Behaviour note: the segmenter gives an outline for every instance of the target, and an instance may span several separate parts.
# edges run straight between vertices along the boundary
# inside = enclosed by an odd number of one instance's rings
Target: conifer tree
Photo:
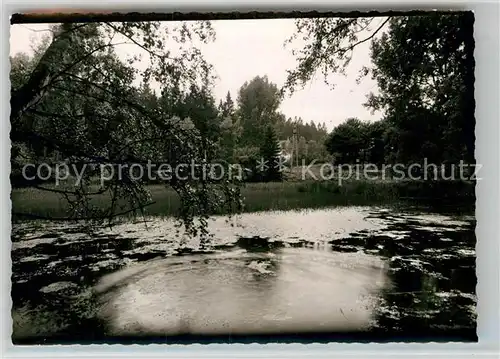
[[[262,180],[266,182],[275,181],[282,181],[282,173],[280,167],[280,147],[278,139],[274,130],[271,126],[267,126],[265,133],[263,143],[260,149],[262,160],[265,165],[261,172]]]

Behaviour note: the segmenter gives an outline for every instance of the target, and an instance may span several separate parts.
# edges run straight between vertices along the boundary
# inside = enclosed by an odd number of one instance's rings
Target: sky
[[[228,91],[236,101],[238,90],[245,81],[250,81],[253,77],[267,75],[270,81],[281,87],[286,79],[286,70],[295,68],[296,62],[291,52],[291,48],[284,48],[283,43],[293,34],[295,27],[293,19],[268,19],[264,20],[223,20],[213,21],[212,25],[216,32],[216,41],[202,47],[202,52],[206,60],[213,65],[218,78],[214,90],[217,101],[224,98]],[[334,90],[324,83],[322,75],[320,73],[301,90],[284,99],[279,110],[288,117],[300,117],[307,122],[325,123],[329,131],[351,116],[367,121],[379,120],[380,114],[371,114],[370,110],[362,106],[368,93],[377,89],[376,83],[367,77],[358,85],[356,79],[362,66],[370,66],[369,49],[370,42],[368,41],[356,47],[350,66],[346,72],[346,76],[336,75],[331,78],[335,84]],[[48,26],[44,24],[20,24],[11,26],[10,56],[20,52],[32,53],[31,44],[39,40]]]

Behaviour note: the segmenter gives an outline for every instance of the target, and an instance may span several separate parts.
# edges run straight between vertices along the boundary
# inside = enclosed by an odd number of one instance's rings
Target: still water
[[[110,325],[110,334],[150,333],[172,335],[181,333],[202,334],[253,334],[293,332],[358,330],[368,327],[378,294],[386,281],[381,260],[369,256],[346,253],[329,254],[324,252],[299,249],[285,249],[276,253],[250,254],[237,250],[228,255],[199,255],[189,259],[177,260],[155,260],[145,265],[117,274],[118,280],[104,278],[97,289],[104,290],[109,286],[119,286],[109,292],[104,301],[102,311]]]
[[[13,225],[12,246],[13,276],[13,340],[18,343],[136,341],[140,338],[165,338],[212,337],[231,338],[255,335],[281,335],[303,333],[364,333],[381,340],[395,340],[406,337],[440,337],[446,340],[475,340],[475,242],[473,218],[366,207],[345,207],[333,209],[245,214],[235,218],[216,217],[210,224],[211,247],[200,250],[198,240],[177,237],[175,225],[171,220],[151,218],[143,222],[121,224],[89,235],[75,225],[35,222],[26,222]]]

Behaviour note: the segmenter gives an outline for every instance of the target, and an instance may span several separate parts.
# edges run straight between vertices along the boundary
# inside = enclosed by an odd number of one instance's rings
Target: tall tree
[[[215,99],[209,88],[204,87],[200,88],[193,84],[191,87],[184,100],[185,116],[190,118],[200,133],[200,134],[206,141],[214,143],[219,140],[221,120],[219,116],[218,110],[215,104]]]
[[[292,45],[300,36],[307,44],[294,51],[298,62],[297,67],[288,71],[288,77],[282,92],[292,92],[309,81],[319,70],[324,75],[325,81],[333,86],[330,75],[344,73],[352,58],[355,49],[361,44],[372,41],[373,76],[378,82],[380,93],[369,98],[368,106],[376,110],[382,110],[386,119],[390,122],[390,132],[394,137],[389,140],[396,159],[410,162],[417,157],[427,156],[438,161],[465,159],[474,163],[474,95],[472,90],[474,79],[474,65],[473,52],[474,48],[473,29],[474,15],[470,12],[435,13],[424,16],[412,16],[369,18],[330,18],[300,19],[296,21],[296,30],[287,43]],[[361,78],[372,72],[368,66],[361,70]]]
[[[399,139],[397,149],[400,160],[408,161],[426,157],[433,161],[439,162],[450,161],[457,162],[461,159],[474,162],[474,125],[473,73],[474,69],[473,52],[473,14],[432,14],[425,16],[400,17],[391,19],[387,31],[372,43],[372,58],[373,64],[372,77],[378,82],[379,94],[371,94],[367,105],[373,109],[383,111],[385,117],[398,131]]]
[[[234,103],[231,96],[230,92],[228,91],[226,95],[226,97],[224,101],[221,100],[219,107],[219,110],[222,118],[231,117],[232,119],[235,115],[235,110]]]
[[[267,76],[261,77],[257,76],[249,82],[245,82],[239,90],[237,102],[238,102],[238,115],[241,119],[243,131],[241,140],[244,145],[253,146],[259,146],[261,139],[265,132],[268,126],[274,126],[278,116],[277,110],[281,102],[281,97],[277,86],[268,80]]]
[[[235,149],[238,143],[238,139],[241,135],[242,131],[241,127],[241,123],[234,107],[234,103],[229,92],[228,92],[223,103],[221,100],[219,107],[219,115],[221,119],[221,134],[219,142],[220,155],[222,159],[230,163],[235,162]]]
[[[280,158],[280,145],[277,137],[275,131],[272,126],[267,126],[260,149],[260,151],[263,167],[260,172],[263,182],[276,181],[282,181],[282,172]]]

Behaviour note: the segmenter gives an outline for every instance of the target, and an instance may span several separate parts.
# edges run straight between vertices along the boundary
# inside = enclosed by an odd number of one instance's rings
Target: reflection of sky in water
[[[352,330],[365,329],[373,321],[374,313],[388,321],[385,325],[389,329],[401,324],[403,316],[408,318],[407,328],[413,328],[415,320],[424,320],[420,325],[426,328],[428,313],[438,313],[443,324],[456,322],[457,302],[471,307],[474,302],[455,291],[453,295],[443,295],[471,281],[471,270],[461,269],[452,273],[451,268],[473,265],[474,249],[467,242],[469,234],[463,238],[454,231],[472,231],[466,227],[471,218],[455,218],[439,215],[406,214],[372,208],[343,207],[332,209],[244,214],[227,221],[225,217],[216,217],[209,222],[215,245],[234,243],[241,236],[260,236],[291,244],[299,242],[306,248],[282,248],[276,252],[251,253],[233,248],[213,254],[177,257],[171,257],[181,245],[173,220],[150,218],[145,222],[120,224],[110,229],[103,229],[91,238],[74,226],[36,222],[25,222],[14,226],[13,263],[33,270],[39,282],[45,286],[62,276],[80,284],[82,270],[95,274],[100,303],[99,316],[110,324],[111,333],[144,334],[156,331],[160,334],[185,332],[209,334]],[[14,272],[13,283],[33,283],[32,274],[24,271]],[[442,274],[424,273],[429,267],[441,268]],[[335,250],[352,249],[353,253],[331,252],[333,239]],[[185,244],[189,247],[197,247],[198,241],[192,239]],[[379,306],[381,291],[385,293],[385,306]],[[405,292],[408,285],[415,291],[410,298]],[[470,326],[470,318],[464,315],[462,325]],[[168,258],[149,260],[151,253]],[[389,262],[376,254],[393,257]],[[394,293],[387,297],[387,287]],[[452,317],[441,315],[448,310]],[[115,272],[102,278],[103,273]],[[432,293],[419,293],[431,289]]]
[[[214,241],[218,244],[232,242],[239,236],[253,236],[270,237],[274,240],[285,240],[292,241],[300,239],[316,242],[323,242],[338,238],[346,237],[352,232],[364,229],[368,230],[380,228],[382,221],[376,218],[367,218],[368,208],[360,207],[340,207],[338,209],[308,210],[280,212],[270,212],[248,213],[236,216],[228,220],[226,216],[218,216],[209,221],[209,231],[214,234]],[[175,241],[176,225],[171,219],[149,218],[146,222],[128,223],[115,225],[112,229],[105,228],[100,233],[105,234],[117,234],[122,238],[129,237],[138,242],[152,242],[166,250],[173,247],[171,241]],[[37,230],[30,229],[28,233],[23,233],[23,241],[14,243],[15,248],[35,245],[42,242],[47,243],[53,243],[58,236],[70,241],[83,238],[81,233],[66,233],[65,227],[58,225],[46,223]],[[35,238],[48,231],[55,233],[54,238]]]
[[[96,290],[105,291],[114,286],[103,297],[104,305],[100,314],[109,321],[111,334],[135,334],[143,332],[151,334],[176,334],[188,331],[193,334],[250,333],[357,330],[367,328],[370,323],[373,309],[377,302],[378,292],[384,285],[386,280],[383,260],[364,254],[332,253],[303,249],[285,249],[275,254],[248,254],[243,251],[236,251],[230,256],[220,257],[216,255],[152,261],[103,278]]]

